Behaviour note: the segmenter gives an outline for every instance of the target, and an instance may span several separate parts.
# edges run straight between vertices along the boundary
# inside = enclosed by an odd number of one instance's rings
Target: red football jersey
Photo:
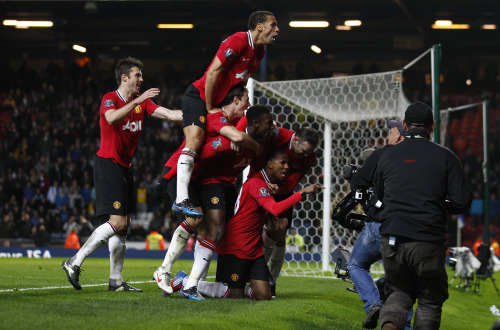
[[[100,118],[101,138],[100,147],[97,153],[99,157],[111,159],[115,162],[125,167],[130,167],[132,158],[136,148],[142,129],[145,113],[150,115],[160,106],[155,104],[152,100],[148,99],[134,108],[126,118],[120,122],[114,125],[109,125],[105,117],[105,111],[120,109],[128,103],[117,90],[105,94],[102,100],[100,111]]]
[[[207,123],[205,137],[205,143],[220,135],[220,131],[223,127],[228,126],[235,126],[236,122],[231,123],[223,114],[221,111],[215,113],[207,114]],[[164,166],[172,168],[176,168],[178,159],[181,153],[185,146],[185,138],[181,145],[172,155]]]
[[[251,37],[250,31],[245,32],[237,32],[223,41],[220,46],[216,55],[227,71],[220,75],[214,91],[213,100],[213,105],[218,106],[222,102],[229,91],[232,87],[243,82],[245,85],[248,79],[256,70],[265,53],[265,49],[263,45],[255,46]],[[201,98],[206,102],[205,91],[205,86],[208,69],[202,78],[192,83],[200,92]],[[209,67],[213,64],[213,60]]]
[[[232,254],[242,259],[255,259],[263,255],[263,251],[262,230],[267,218],[267,211],[275,216],[282,213],[303,199],[299,192],[280,202],[276,202],[269,192],[264,169],[246,181],[240,191],[235,207],[235,213],[226,226],[226,231],[223,239],[219,244],[216,252],[220,254]]]

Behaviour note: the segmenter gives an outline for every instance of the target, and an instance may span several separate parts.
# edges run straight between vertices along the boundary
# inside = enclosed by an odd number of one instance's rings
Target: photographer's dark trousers
[[[408,312],[418,298],[418,303],[413,324],[415,330],[423,329],[428,330],[439,329],[441,320],[442,306],[448,295],[447,273],[445,268],[446,246],[445,242],[410,242],[402,238],[396,238],[395,246],[389,245],[389,236],[382,236],[381,243],[381,251],[385,271],[386,283],[386,293],[388,297],[380,312],[380,326],[389,321],[396,324],[397,329],[404,329]]]

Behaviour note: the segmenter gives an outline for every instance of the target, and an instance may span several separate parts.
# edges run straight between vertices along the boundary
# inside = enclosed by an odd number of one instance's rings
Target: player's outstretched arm
[[[214,108],[213,101],[213,97],[218,80],[221,73],[225,71],[225,69],[219,58],[216,55],[209,69],[208,70],[205,85],[205,89],[206,107],[208,113],[213,113],[221,109]]]
[[[313,193],[315,194],[319,192],[326,187],[318,185],[313,184],[305,187],[299,190],[299,193],[302,195]]]
[[[244,148],[248,148],[252,150],[256,153],[260,152],[261,148],[260,149],[260,144],[251,137],[246,133],[238,130],[233,126],[225,126],[220,130],[220,134],[225,137],[239,146]]]
[[[158,119],[170,121],[175,122],[182,122],[183,117],[182,116],[182,111],[180,110],[173,110],[163,107],[159,107],[153,112],[151,116]]]

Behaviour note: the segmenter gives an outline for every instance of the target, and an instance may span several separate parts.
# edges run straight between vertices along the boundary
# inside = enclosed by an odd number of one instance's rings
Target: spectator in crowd
[[[129,236],[131,240],[138,241],[143,241],[146,239],[147,233],[143,226],[139,223],[135,223],[133,227],[131,229]]]
[[[297,229],[291,227],[289,235],[286,238],[286,243],[288,248],[288,252],[305,252],[305,248],[304,239],[302,236],[297,233]]]
[[[64,248],[73,249],[80,249],[81,246],[80,243],[78,235],[78,227],[74,226],[70,232],[67,236],[65,241]]]
[[[42,222],[38,227],[38,228],[34,227],[32,228],[36,230],[35,231],[33,238],[36,247],[47,247],[49,246],[50,238],[45,226]]]
[[[7,213],[9,214],[4,214],[3,217],[2,222],[0,222],[0,238],[11,238],[13,237],[16,230],[16,227],[13,221],[11,213]]]
[[[470,215],[472,219],[474,227],[475,226],[479,226],[477,225],[483,224],[484,206],[484,201],[477,190],[475,190],[473,194],[473,198],[470,209]]]
[[[146,244],[145,249],[148,250],[165,250],[165,242],[164,238],[161,234],[156,231],[152,231],[147,235],[146,240]]]

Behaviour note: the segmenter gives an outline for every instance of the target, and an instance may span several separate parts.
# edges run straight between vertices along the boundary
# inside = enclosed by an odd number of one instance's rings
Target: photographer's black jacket
[[[392,235],[416,241],[445,241],[447,211],[456,214],[463,213],[469,209],[472,198],[472,193],[458,158],[448,149],[430,141],[427,133],[418,129],[408,130],[405,140],[385,151],[381,157],[377,168],[375,186],[377,195],[383,204],[381,215],[382,224],[380,228],[380,235]]]
[[[383,147],[375,150],[374,150],[372,154],[366,159],[362,167],[358,169],[352,177],[350,182],[351,190],[366,189],[374,187],[375,175],[377,168],[378,163],[381,156],[391,145],[387,145]],[[374,206],[378,199],[374,191],[374,195],[370,201],[368,211],[364,210],[370,221],[380,221],[380,215],[381,209],[374,207]]]

